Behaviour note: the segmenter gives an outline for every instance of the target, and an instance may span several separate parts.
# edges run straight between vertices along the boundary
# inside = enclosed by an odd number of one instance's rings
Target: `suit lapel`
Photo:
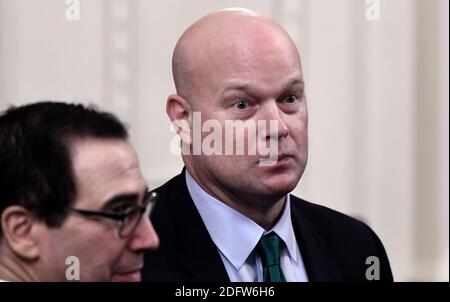
[[[183,171],[177,179],[176,187],[178,188],[177,192],[173,192],[172,198],[175,203],[175,212],[177,216],[175,220],[177,224],[177,232],[180,234],[176,237],[181,241],[178,244],[179,248],[176,254],[176,260],[181,270],[185,272],[188,276],[189,281],[229,281],[229,278],[217,249],[212,240],[190,195],[186,185],[185,174],[184,168]]]
[[[338,281],[342,280],[342,274],[329,266],[326,260],[326,245],[320,237],[314,227],[303,213],[301,207],[302,201],[291,195],[291,217],[296,238],[302,257],[309,280],[310,281]]]

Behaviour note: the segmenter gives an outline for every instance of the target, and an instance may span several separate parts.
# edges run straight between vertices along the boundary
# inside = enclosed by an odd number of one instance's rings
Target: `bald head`
[[[231,66],[237,69],[245,69],[250,64],[259,64],[255,61],[247,60],[259,56],[270,61],[272,55],[293,55],[300,66],[300,61],[297,49],[289,36],[283,28],[272,19],[252,11],[244,9],[224,9],[204,16],[189,27],[181,36],[174,50],[172,62],[173,75],[177,93],[189,102],[197,97],[197,91],[205,86],[205,82],[218,72],[224,72],[226,68]]]
[[[298,52],[293,42],[284,29],[270,18],[243,9],[226,9],[207,15],[196,22],[185,31],[177,43],[173,57],[173,72],[177,93],[168,96],[166,110],[182,141],[183,160],[189,173],[209,193],[268,229],[273,217],[277,217],[282,206],[285,194],[295,188],[305,168],[307,159],[307,110],[302,71]],[[266,146],[272,142],[277,152],[289,155],[290,159],[273,167],[260,167],[260,160],[265,158],[263,152],[252,153],[256,146]],[[206,151],[213,144],[218,153]],[[274,211],[267,215],[266,210],[272,206]],[[241,146],[249,152],[237,151]]]

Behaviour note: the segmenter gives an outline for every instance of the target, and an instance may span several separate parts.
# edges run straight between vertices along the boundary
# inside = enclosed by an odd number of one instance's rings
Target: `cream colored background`
[[[164,108],[167,95],[174,91],[170,70],[171,53],[176,40],[185,28],[200,16],[217,9],[233,6],[242,6],[272,16],[287,28],[300,49],[305,73],[310,117],[310,158],[307,169],[295,193],[311,201],[328,206],[366,221],[380,236],[388,252],[397,281],[449,280],[449,143],[448,139],[449,115],[449,32],[448,0],[380,0],[380,21],[370,21],[365,18],[366,0],[295,0],[209,1],[81,0],[80,22],[65,20],[66,4],[64,0],[0,0],[0,110],[15,105],[46,99],[76,101],[98,104],[103,109],[113,111],[129,124],[133,142],[138,150],[145,175],[152,187],[161,184],[179,172],[182,166],[181,158],[170,155],[169,144],[172,137]]]

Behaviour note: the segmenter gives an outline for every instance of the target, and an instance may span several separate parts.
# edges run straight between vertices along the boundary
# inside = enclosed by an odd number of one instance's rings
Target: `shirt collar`
[[[186,169],[186,181],[189,192],[196,207],[214,243],[220,251],[238,271],[245,262],[256,246],[263,234],[273,231],[284,241],[290,256],[296,263],[298,259],[297,246],[291,220],[290,203],[290,197],[288,193],[282,214],[272,229],[267,232],[260,226],[250,219],[209,194],[194,180]]]

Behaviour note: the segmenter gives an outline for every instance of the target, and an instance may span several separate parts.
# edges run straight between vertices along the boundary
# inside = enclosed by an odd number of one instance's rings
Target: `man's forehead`
[[[121,157],[135,157],[136,154],[130,143],[126,139],[104,138],[96,138],[89,137],[85,138],[77,138],[70,141],[70,147],[71,153],[74,158],[89,156],[100,155],[101,152],[106,152],[110,155]]]
[[[237,55],[228,59],[219,60],[220,58],[211,59],[209,64],[206,68],[198,70],[203,89],[207,85],[215,92],[221,94],[225,91],[230,90],[237,90],[246,91],[250,90],[279,89],[283,89],[289,86],[296,84],[303,86],[303,75],[298,57],[294,54],[289,54],[285,49],[275,50],[270,53],[249,53],[241,56]]]
[[[73,143],[72,150],[72,161],[77,191],[78,198],[82,203],[95,200],[98,206],[112,196],[118,194],[134,194],[143,190],[145,183],[140,171],[138,158],[133,148],[126,140],[96,139],[85,139]]]
[[[106,172],[111,173],[115,171],[118,173],[126,170],[139,168],[139,163],[136,153],[130,144],[126,140],[120,139],[100,139],[88,138],[74,140],[71,144],[72,163],[75,174],[85,174]]]

